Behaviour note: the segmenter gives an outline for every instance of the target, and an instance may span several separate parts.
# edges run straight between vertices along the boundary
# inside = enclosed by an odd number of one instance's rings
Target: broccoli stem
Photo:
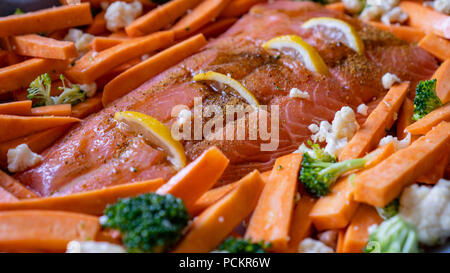
[[[356,159],[352,159],[341,162],[335,163],[327,163],[331,165],[327,167],[319,172],[320,177],[321,176],[328,175],[332,175],[336,177],[336,179],[341,175],[349,171],[356,169],[363,168],[365,165],[367,161],[365,158],[358,158]]]

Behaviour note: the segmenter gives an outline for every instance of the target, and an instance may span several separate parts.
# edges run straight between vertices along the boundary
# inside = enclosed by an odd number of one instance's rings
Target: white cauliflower
[[[291,88],[289,96],[292,98],[296,98],[305,99],[309,100],[310,98],[310,97],[309,93],[300,90],[296,88]]]
[[[310,126],[314,131],[318,131],[310,138],[315,142],[326,142],[327,144],[324,150],[328,153],[332,155],[337,156],[354,135],[358,129],[358,125],[356,121],[356,117],[353,109],[347,106],[341,107],[341,110],[336,112],[334,119],[331,124],[327,121],[321,121],[319,128]]]
[[[434,9],[439,12],[449,15],[450,15],[450,1],[448,0],[436,0],[434,1],[429,1],[423,2],[423,5],[432,7]]]
[[[107,242],[83,241],[85,242],[74,241],[70,241],[67,246],[66,254],[67,253],[126,253],[126,250],[121,246],[116,244],[112,244]]]
[[[383,146],[391,142],[393,143],[396,151],[403,149],[407,147],[411,144],[411,135],[409,132],[406,137],[404,139],[400,140],[399,141],[397,137],[394,137],[390,135],[388,135],[381,139],[379,143],[379,146]]]
[[[64,41],[70,41],[74,43],[76,48],[78,52],[82,55],[88,51],[89,49],[89,45],[95,37],[93,35],[85,33],[84,32],[80,30],[75,28],[70,28],[66,36],[64,37]]]
[[[399,7],[394,7],[394,8],[390,10],[382,15],[381,20],[384,24],[389,25],[392,23],[405,23],[408,18],[408,14],[407,14]]]
[[[16,147],[8,150],[7,154],[8,170],[11,172],[16,172],[23,171],[38,164],[42,161],[42,157],[39,155],[31,151],[27,144],[21,144]]]
[[[358,113],[364,116],[367,116],[369,107],[365,104],[360,104],[357,108],[357,113]]]
[[[402,194],[400,200],[400,205],[399,214],[407,221],[414,225],[417,229],[420,242],[427,245],[433,245],[444,242],[450,235],[450,180],[441,179],[434,187],[422,186],[415,184],[405,189]]]
[[[358,13],[363,9],[364,5],[364,0],[342,0],[343,4],[344,3],[346,10],[352,13]]]
[[[81,84],[79,85],[80,89],[86,92],[86,96],[89,98],[94,96],[97,90],[97,84],[94,82],[87,84]]]
[[[383,75],[382,80],[382,84],[385,89],[390,89],[395,83],[399,83],[401,82],[400,78],[396,75],[391,73],[387,73]]]
[[[359,18],[362,20],[366,21],[370,21],[377,20],[382,15],[383,11],[379,6],[371,6],[367,5],[363,10],[360,15]]]
[[[134,1],[133,3],[128,3],[120,1],[116,1],[109,5],[104,16],[106,23],[106,28],[112,32],[115,32],[127,26],[133,22],[137,17],[141,15],[143,8],[142,4],[138,1]]]
[[[298,253],[334,253],[334,250],[323,243],[323,242],[309,238],[305,238],[299,245],[298,249]]]
[[[369,21],[378,20],[381,16],[381,19],[384,23],[388,24],[396,22],[402,23],[406,21],[408,15],[402,11],[397,5],[399,4],[399,0],[367,0],[365,6],[360,15],[361,20]]]

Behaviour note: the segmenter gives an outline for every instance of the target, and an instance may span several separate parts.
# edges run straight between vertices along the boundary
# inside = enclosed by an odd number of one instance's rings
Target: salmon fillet
[[[206,139],[183,141],[188,160],[193,160],[203,151],[212,145],[219,147],[230,159],[230,164],[221,180],[225,183],[243,176],[253,169],[268,170],[276,157],[292,152],[312,135],[307,126],[325,120],[331,121],[336,111],[347,104],[354,109],[361,103],[370,104],[386,93],[382,86],[381,77],[388,72],[396,74],[403,80],[411,81],[413,87],[421,80],[430,78],[437,66],[436,60],[426,52],[414,45],[398,40],[389,33],[380,31],[357,20],[310,2],[278,1],[274,3],[256,6],[224,34],[210,43],[197,54],[157,76],[103,110],[87,118],[43,154],[44,158],[41,164],[15,176],[22,182],[43,196],[76,192],[158,177],[169,178],[176,172],[162,151],[148,144],[141,138],[123,130],[113,118],[115,111],[134,110],[150,115],[169,126],[174,120],[170,114],[174,106],[182,104],[192,109],[195,97],[202,97],[203,106],[214,105],[222,106],[246,103],[229,88],[208,83],[197,83],[192,81],[193,75],[200,71],[213,71],[228,74],[248,88],[263,105],[279,105],[280,125],[278,150],[260,152],[261,139],[232,141]],[[313,73],[305,69],[300,60],[291,54],[270,55],[261,48],[261,44],[274,37],[287,34],[296,34],[317,49],[329,68],[331,76],[327,77]],[[301,28],[301,24],[312,17],[327,16],[343,19],[355,27],[365,44],[365,55],[358,55],[340,42],[326,39],[319,32]],[[289,98],[289,90],[294,87],[309,93],[310,100]],[[358,116],[358,120],[364,121],[364,117]]]

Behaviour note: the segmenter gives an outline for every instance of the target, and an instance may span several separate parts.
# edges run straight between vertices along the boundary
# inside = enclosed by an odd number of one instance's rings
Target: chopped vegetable
[[[108,204],[112,204],[118,201],[119,198],[127,198],[155,191],[165,182],[161,178],[147,181],[129,183],[115,186],[108,187],[101,189],[88,191],[67,195],[61,195],[38,198],[33,198],[19,201],[14,204],[7,203],[9,204],[0,203],[0,211],[13,210],[54,210],[75,212],[101,216]],[[25,193],[26,188],[22,186],[25,190],[19,191]],[[19,190],[14,190],[13,194]],[[0,174],[0,178],[2,178],[1,172]],[[0,186],[3,186],[1,182]],[[35,194],[33,197],[37,197]],[[20,182],[18,182],[21,187]]]
[[[139,64],[121,74],[108,83],[104,88],[102,101],[105,106],[117,99],[125,95],[133,90],[150,78],[158,74],[183,60],[196,52],[208,42],[202,34],[199,34],[162,51],[158,53]]]
[[[405,82],[397,85],[392,86],[381,102],[377,106],[370,114],[364,123],[339,155],[339,160],[343,161],[344,160],[356,158],[363,156],[368,152],[378,146],[379,142],[386,133],[386,129],[390,129],[395,120],[394,117],[399,110],[409,90],[409,83]]]
[[[450,101],[450,59],[445,60],[435,72],[431,79],[437,79],[436,88],[436,92],[439,97],[443,103],[446,103]]]
[[[391,218],[398,214],[399,210],[399,199],[397,198],[393,200],[390,203],[383,207],[377,207],[376,209],[378,213],[382,218],[386,220]]]
[[[30,35],[25,35],[13,37],[11,39],[14,51],[18,55],[35,57],[51,59],[70,60],[78,57],[78,53],[74,43],[67,41],[60,41],[50,38],[34,34],[28,34]]]
[[[288,248],[290,226],[294,208],[294,199],[297,192],[298,174],[302,160],[302,155],[292,153],[281,157],[276,160],[271,173],[252,216],[245,234],[245,238],[251,238],[254,242],[263,241],[271,243],[271,250],[278,251],[284,251]]]
[[[174,25],[172,29],[175,33],[175,39],[182,39],[188,36],[192,33],[198,30],[210,22],[215,20],[216,18],[221,12],[232,0],[204,0],[197,6],[188,14],[180,20]]]
[[[370,253],[415,253],[419,252],[418,241],[418,235],[415,229],[415,227],[405,221],[398,215],[385,221],[379,225],[375,231],[370,234],[369,241],[363,252]]]
[[[419,120],[406,127],[406,131],[414,135],[421,135],[425,134],[438,124],[443,121],[450,121],[450,104],[447,104],[434,110]]]
[[[378,207],[385,206],[399,195],[405,187],[414,182],[419,177],[425,174],[433,168],[444,153],[448,152],[450,136],[450,123],[446,122],[441,122],[424,136],[418,139],[406,148],[398,151],[374,167],[364,171],[355,177],[355,201],[364,202]]]
[[[347,253],[362,253],[369,240],[369,232],[370,228],[383,222],[383,220],[372,206],[361,204],[352,219],[351,222],[347,228],[345,233],[344,240],[342,244],[342,252]]]
[[[223,241],[243,220],[249,216],[254,209],[264,186],[264,183],[259,172],[256,170],[243,177],[239,182],[238,186],[219,201],[208,208],[198,216],[194,218],[188,232],[181,242],[177,246],[174,252],[181,253],[189,252],[193,253],[202,252],[209,252],[217,248]]]
[[[266,249],[271,245],[269,244],[265,244],[264,242],[252,243],[251,239],[244,239],[240,238],[228,237],[218,248],[218,250],[222,252],[231,253],[266,253]]]
[[[53,60],[47,59],[34,58],[19,62],[21,60],[14,60],[12,65],[6,67],[0,68],[0,94],[24,88],[27,86],[40,75],[47,73],[51,76],[55,76],[59,73],[63,72],[67,67],[69,61],[63,60]]]
[[[100,227],[98,217],[82,214],[69,212],[55,211],[24,210],[18,211],[8,211],[0,212],[0,247],[3,251],[8,250],[13,252],[19,250],[41,250],[52,252],[61,251],[65,251],[67,243],[73,240],[85,241],[90,239],[94,239]]]
[[[50,32],[61,29],[89,24],[93,21],[89,3],[82,3],[75,5],[63,5],[63,6],[44,9],[33,12],[29,12],[22,14],[13,15],[0,18],[0,37],[12,36],[22,34],[27,34],[41,32]]]
[[[80,89],[79,85],[73,85],[69,82],[70,87],[65,85],[65,77],[61,74],[60,76],[63,86],[58,88],[63,92],[58,96],[51,96],[51,77],[46,73],[39,76],[32,82],[27,90],[28,93],[27,98],[33,101],[33,106],[53,105],[58,104],[70,104],[75,105],[85,100],[86,96],[86,92]]]
[[[103,227],[119,229],[122,235],[123,242],[126,247],[128,252],[164,252],[171,249],[178,241],[181,238],[182,232],[188,224],[189,216],[183,201],[169,194],[165,195],[161,195],[150,193],[131,198],[121,199],[116,203],[107,207],[104,214],[107,220],[101,222]]]
[[[197,4],[201,2],[200,0],[175,0],[171,1],[164,1],[165,4],[154,9],[149,12],[138,18],[133,22],[125,28],[126,33],[131,37],[143,36],[150,33],[163,29],[163,28],[172,24],[179,18],[183,16],[188,10],[194,8]],[[162,0],[157,2],[163,2]]]
[[[302,166],[299,179],[303,184],[308,192],[313,195],[318,197],[327,195],[330,191],[331,188],[339,177],[343,174],[351,170],[363,168],[368,160],[364,158],[352,159],[340,162],[336,162],[335,160],[328,160],[316,159],[312,157],[307,153],[303,157]]]
[[[31,111],[32,102],[28,100],[23,100],[25,101],[18,101],[6,103],[0,103],[0,114],[17,115],[28,115],[32,112]]]
[[[37,116],[26,117],[11,115],[0,115],[0,132],[3,132],[0,135],[0,142],[4,142],[28,135],[47,129],[64,125],[73,123],[81,121],[79,119],[71,117],[56,117],[52,116],[44,117],[35,117]]]
[[[421,29],[426,32],[432,32],[435,34],[450,40],[450,29],[449,27],[450,17],[444,14],[431,9],[424,6],[420,3],[409,1],[401,1],[399,6],[403,11],[407,13],[409,18],[408,23],[411,26]]]
[[[422,118],[431,112],[435,109],[441,107],[442,103],[436,93],[436,79],[431,80],[420,81],[416,89],[416,94],[414,100],[414,111],[413,120],[418,120]]]

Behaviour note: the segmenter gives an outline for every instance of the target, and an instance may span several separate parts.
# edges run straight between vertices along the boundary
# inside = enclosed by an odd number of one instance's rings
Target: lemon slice
[[[307,69],[314,72],[324,75],[330,75],[328,68],[323,60],[317,51],[310,45],[303,40],[297,35],[288,35],[284,36],[281,36],[274,38],[263,44],[263,48],[267,50],[270,49],[275,49],[280,50],[283,48],[289,48],[295,50],[302,58],[304,64]]]
[[[133,132],[140,134],[148,141],[154,145],[159,147],[165,150],[169,156],[168,159],[175,167],[178,170],[182,168],[186,165],[186,157],[183,145],[172,137],[170,129],[156,119],[148,115],[142,113],[130,111],[126,111],[122,112],[115,112],[114,119],[118,121],[123,122],[128,125]]]
[[[341,42],[350,48],[361,54],[364,52],[364,44],[354,28],[346,22],[335,18],[327,17],[318,17],[309,20],[302,25],[303,28],[313,28],[318,26],[322,26],[331,29],[336,29],[344,35],[344,40]]]
[[[232,88],[238,92],[240,96],[244,98],[248,103],[256,108],[258,108],[260,104],[254,95],[244,86],[236,80],[226,75],[217,72],[209,71],[205,73],[199,73],[192,78],[196,81],[215,81],[226,85]]]

